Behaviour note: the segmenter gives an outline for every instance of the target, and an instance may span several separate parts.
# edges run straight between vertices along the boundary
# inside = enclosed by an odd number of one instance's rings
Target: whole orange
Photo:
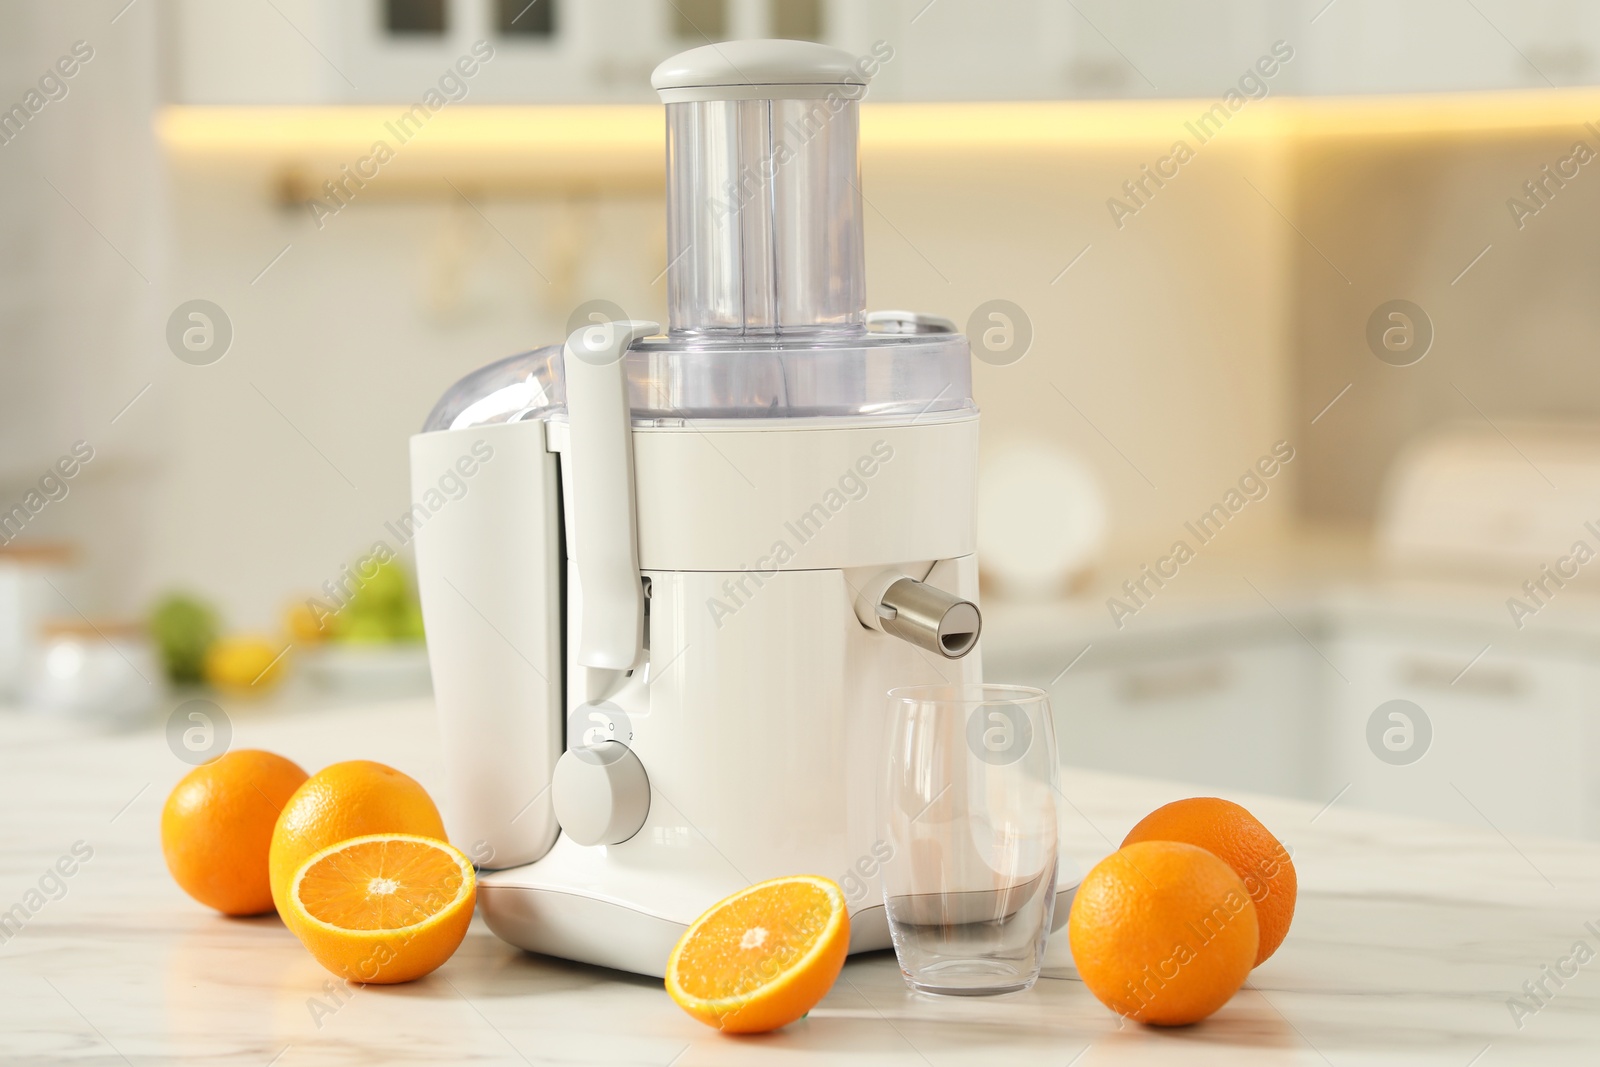
[[[1241,880],[1224,862],[1202,848],[1177,842],[1155,841],[1129,845],[1101,861],[1087,874],[1076,893],[1067,925],[1076,970],[1090,991],[1109,1008],[1136,1021],[1158,1025],[1183,1025],[1203,1019],[1221,1007],[1239,989],[1253,966],[1259,934],[1255,909]]]
[[[194,769],[179,782],[166,800],[161,819],[162,848],[169,871],[182,889],[199,902],[229,915],[253,915],[272,911],[274,906],[269,877],[269,850],[280,809],[307,778],[305,770],[286,758],[261,750],[235,750]]]
[[[281,914],[286,912],[288,886],[299,866],[321,849],[358,836],[393,833],[412,834],[444,841],[447,837],[437,807],[420,784],[398,770],[373,761],[357,760],[332,764],[306,779],[284,806],[271,835],[270,868],[272,898]]]
[[[1256,908],[1260,929],[1260,943],[1255,964],[1259,965],[1272,955],[1283,941],[1291,925],[1297,897],[1297,874],[1287,850],[1247,809],[1235,803],[1215,797],[1196,797],[1169,803],[1148,814],[1126,836],[1123,846],[1142,841],[1161,840],[1184,842],[1206,849],[1226,862],[1243,881]]]

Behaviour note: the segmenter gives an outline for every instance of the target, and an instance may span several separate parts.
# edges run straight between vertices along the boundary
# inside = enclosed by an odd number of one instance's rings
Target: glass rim
[[[990,704],[1024,705],[1048,700],[1049,692],[1030,686],[1002,683],[969,683],[965,684],[934,683],[892,688],[886,694],[892,704],[923,704],[957,706]]]

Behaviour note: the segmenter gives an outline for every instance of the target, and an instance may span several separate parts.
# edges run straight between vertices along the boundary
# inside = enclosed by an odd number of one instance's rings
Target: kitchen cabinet
[[[175,102],[190,104],[287,104],[394,103],[417,100],[463,57],[482,57],[485,44],[493,53],[468,80],[458,103],[554,103],[655,102],[648,76],[661,59],[709,40],[784,35],[853,42],[864,53],[872,41],[849,5],[823,0],[378,0],[337,4],[292,0],[265,5],[216,4],[207,0],[177,0],[168,38],[176,61]]]
[[[1493,829],[1517,841],[1536,836],[1600,838],[1600,666],[1591,650],[1596,640],[1575,615],[1571,626],[1519,644],[1496,619],[1460,615],[1448,599],[1395,606],[1378,589],[1307,598],[1286,608],[1304,638],[1270,611],[1244,612],[1220,606],[1154,629],[1107,635],[1082,618],[1010,617],[996,608],[984,651],[986,677],[1044,687],[1051,692],[1062,764],[1168,778],[1220,790],[1250,790]],[[1068,670],[1062,670],[1091,641],[1093,647]]]
[[[634,0],[371,0],[338,4],[291,0],[264,5],[175,0],[167,38],[175,60],[174,102],[198,104],[392,103],[417,98],[478,41],[489,41],[496,53],[467,96],[473,103],[650,102],[647,74],[662,58],[706,41],[771,35],[815,39],[864,55],[880,40],[895,51],[874,81],[874,101],[1189,97],[1216,101],[1231,89],[1251,95],[1327,95],[1543,88],[1600,82],[1600,6],[1573,0],[1415,0],[1400,5],[1378,0],[1148,0],[1131,4],[1107,0]],[[1280,41],[1293,52],[1263,86],[1243,82]]]
[[[1499,654],[1493,648],[1472,662],[1493,638],[1429,637],[1424,626],[1405,636],[1347,633],[1335,638],[1326,651],[1350,681],[1331,683],[1323,730],[1324,759],[1332,792],[1349,786],[1339,802],[1398,813],[1490,826],[1505,834],[1574,837],[1600,833],[1594,807],[1600,772],[1594,757],[1596,668],[1581,659]],[[1379,716],[1383,731],[1391,731],[1391,750],[1369,733],[1369,722],[1380,707],[1397,700],[1411,702],[1420,712],[1395,704]]]
[[[1171,649],[1159,636],[1125,643],[1098,660],[1094,649],[1052,683],[1051,672],[1007,663],[1004,657],[990,656],[990,675],[1049,689],[1062,763],[1191,782],[1201,785],[1315,798],[1309,743],[1314,725],[1310,688],[1316,676],[1310,653],[1292,634],[1285,640],[1263,633],[1195,649]]]

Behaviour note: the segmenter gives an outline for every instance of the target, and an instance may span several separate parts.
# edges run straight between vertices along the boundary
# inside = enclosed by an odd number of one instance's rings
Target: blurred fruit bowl
[[[300,650],[298,654],[306,676],[319,687],[341,695],[388,698],[423,695],[432,691],[426,647],[422,642],[371,644],[331,642]]]
[[[391,559],[375,566],[369,574],[362,570],[360,583],[354,593],[343,599],[311,597],[286,607],[283,626],[296,642],[305,645],[329,642],[367,645],[422,641],[424,637],[421,609],[411,579],[399,564]]]

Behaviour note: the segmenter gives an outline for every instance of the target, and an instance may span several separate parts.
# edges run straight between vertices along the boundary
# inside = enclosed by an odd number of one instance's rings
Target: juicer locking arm
[[[586,326],[570,334],[563,351],[569,423],[573,541],[571,551],[582,595],[582,619],[576,659],[586,667],[625,671],[635,667],[642,653],[644,603],[638,555],[630,410],[623,356],[634,341],[660,331],[655,322],[630,320]]]
[[[975,604],[928,583],[916,580],[897,571],[885,571],[864,586],[856,603],[856,615],[866,625],[948,659],[963,659],[976,645],[982,626],[981,613]]]

